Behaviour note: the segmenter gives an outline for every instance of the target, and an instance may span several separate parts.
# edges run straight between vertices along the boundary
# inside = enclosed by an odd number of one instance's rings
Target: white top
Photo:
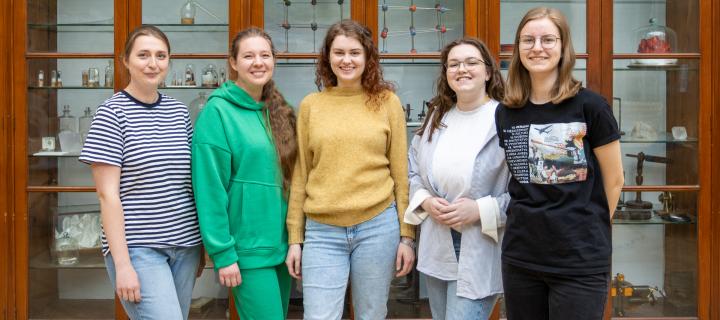
[[[467,197],[471,186],[471,181],[475,160],[489,133],[487,129],[494,123],[494,101],[491,100],[476,109],[469,111],[461,111],[455,106],[446,114],[443,123],[447,126],[443,134],[438,137],[438,144],[433,156],[432,169],[435,179],[434,183],[440,196],[451,202],[463,197]]]

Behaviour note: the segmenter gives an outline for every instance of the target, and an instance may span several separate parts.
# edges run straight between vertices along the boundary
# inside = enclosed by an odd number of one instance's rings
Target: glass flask
[[[113,65],[113,61],[109,59],[108,64],[105,68],[105,78],[104,87],[113,87],[114,77]]]
[[[43,70],[39,70],[37,77],[37,86],[39,87],[43,87],[44,85],[44,72]]]
[[[215,67],[213,64],[208,64],[202,71],[202,86],[205,87],[215,87],[218,85],[218,81],[219,77]]]
[[[84,144],[86,138],[89,131],[93,116],[92,117],[92,112],[90,107],[87,107],[84,111],[84,115],[79,118],[79,132],[81,136],[81,143]]]
[[[199,114],[205,106],[207,102],[207,97],[205,92],[199,92],[198,97],[191,101],[190,105],[189,106],[189,111],[192,124],[194,125],[197,118]]]
[[[88,71],[86,70],[82,70],[82,87],[88,87],[89,85],[89,78]]]
[[[185,72],[184,81],[183,85],[188,86],[196,86],[194,68],[192,64],[187,64],[185,68]]]
[[[194,22],[196,14],[196,9],[195,5],[192,0],[188,0],[185,4],[182,5],[180,15],[181,20],[181,24],[194,24]]]
[[[637,50],[638,53],[648,53],[663,54],[676,52],[677,41],[675,31],[665,26],[658,24],[656,18],[649,18],[649,24],[641,27],[634,30],[634,36],[638,45]],[[671,66],[677,64],[677,59],[634,59],[633,64],[638,65],[661,66]]]
[[[55,86],[58,87],[62,87],[63,85],[62,79],[61,76],[61,71],[58,70],[57,73],[56,83]]]
[[[77,132],[77,123],[75,117],[70,114],[70,105],[63,105],[63,114],[59,118],[59,132],[66,131]]]
[[[69,265],[73,265],[79,262],[79,247],[77,241],[70,236],[68,232],[63,232],[60,237],[56,239],[55,246],[55,252],[57,264],[65,266]]]
[[[52,70],[51,73],[50,86],[52,87],[56,87],[57,85],[57,72],[56,70]]]

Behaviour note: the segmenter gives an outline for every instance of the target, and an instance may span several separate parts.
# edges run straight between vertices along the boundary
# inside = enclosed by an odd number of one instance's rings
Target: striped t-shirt
[[[79,159],[85,163],[103,163],[121,167],[121,172],[119,192],[125,221],[125,236],[128,247],[186,247],[201,244],[191,182],[191,148],[192,128],[187,107],[180,102],[160,93],[157,102],[150,104],[140,102],[123,90],[115,94],[99,106],[93,120]],[[104,231],[102,238],[103,255],[109,251]]]

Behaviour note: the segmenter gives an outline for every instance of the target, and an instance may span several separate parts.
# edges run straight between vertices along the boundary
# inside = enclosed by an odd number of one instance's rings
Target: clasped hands
[[[479,208],[475,200],[466,198],[460,198],[451,203],[449,203],[446,199],[438,197],[429,197],[422,202],[421,206],[430,216],[434,220],[439,223],[460,231],[463,225],[466,225],[474,223],[480,219],[480,215]]]

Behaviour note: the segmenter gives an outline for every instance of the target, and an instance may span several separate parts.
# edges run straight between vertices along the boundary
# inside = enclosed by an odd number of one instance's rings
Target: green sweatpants
[[[241,269],[242,284],[232,288],[236,309],[241,320],[251,320],[260,319],[265,320],[286,319],[288,310],[289,298],[291,286],[291,278],[288,272],[286,265],[283,263],[273,267],[254,269]]]

